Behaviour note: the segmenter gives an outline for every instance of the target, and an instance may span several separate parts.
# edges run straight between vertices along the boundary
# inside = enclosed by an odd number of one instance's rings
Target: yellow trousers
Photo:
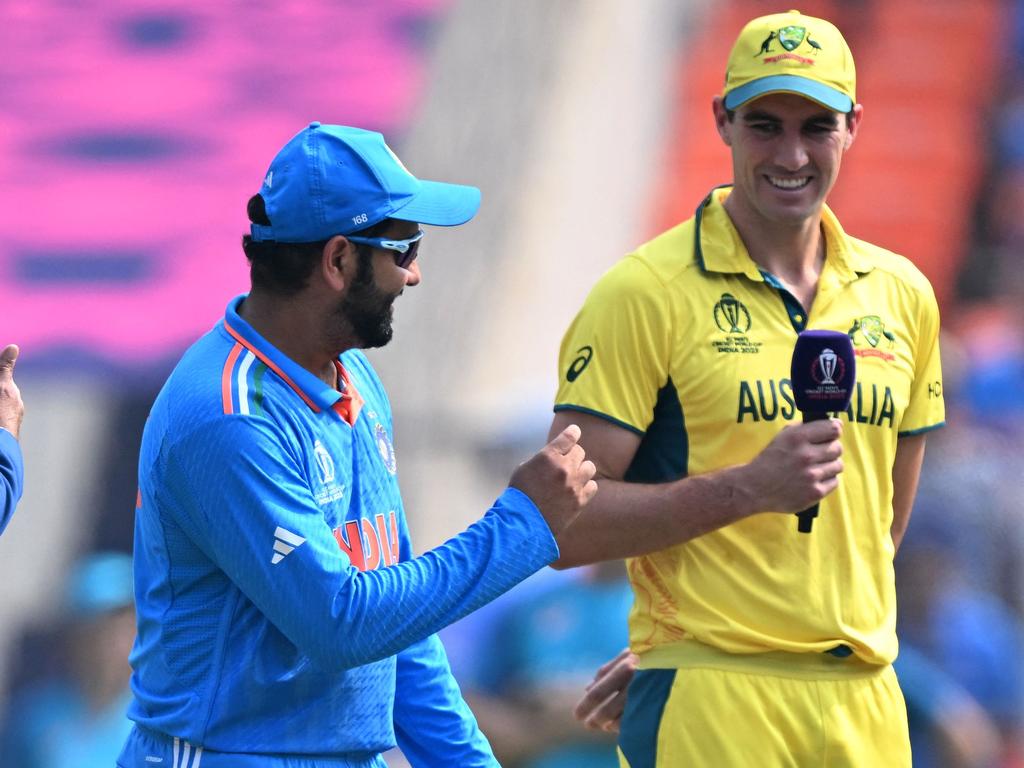
[[[911,768],[911,759],[905,703],[892,667],[869,666],[855,659],[836,659],[825,655],[772,653],[738,657],[702,647],[678,668],[645,668],[644,660],[630,687],[619,740],[619,762],[623,768]]]

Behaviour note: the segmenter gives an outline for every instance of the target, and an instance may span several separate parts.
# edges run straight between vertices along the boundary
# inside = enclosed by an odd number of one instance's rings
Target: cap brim
[[[420,180],[420,188],[414,197],[404,205],[390,214],[389,218],[437,226],[456,226],[469,221],[478,211],[481,200],[481,192],[477,187],[439,182]]]
[[[838,90],[817,81],[794,75],[776,75],[757,79],[734,89],[724,96],[724,104],[726,108],[732,110],[753,99],[773,93],[792,93],[803,96],[831,110],[842,113],[848,113],[853,107],[853,100],[847,95]]]

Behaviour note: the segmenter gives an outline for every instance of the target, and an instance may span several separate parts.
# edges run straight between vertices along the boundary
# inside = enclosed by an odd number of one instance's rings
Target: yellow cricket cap
[[[723,94],[726,108],[735,109],[750,100],[767,94],[783,92],[801,95],[837,112],[848,113],[855,103],[856,75],[852,54],[840,31],[831,22],[792,11],[760,17],[748,22],[741,32],[729,56]]]

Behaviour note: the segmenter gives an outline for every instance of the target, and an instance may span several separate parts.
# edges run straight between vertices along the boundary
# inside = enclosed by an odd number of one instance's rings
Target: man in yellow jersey
[[[636,599],[630,620],[630,647],[639,659],[620,724],[620,762],[630,768],[693,766],[857,766],[911,766],[904,702],[891,666],[897,651],[893,557],[906,528],[924,454],[925,432],[944,423],[936,303],[930,284],[908,260],[847,235],[824,202],[861,125],[863,109],[856,101],[854,60],[840,32],[829,22],[792,12],[757,18],[744,27],[728,59],[725,89],[712,103],[717,130],[732,153],[734,184],[713,190],[689,219],[640,247],[600,278],[564,338],[552,435],[573,421],[583,427],[585,449],[599,469],[600,493],[561,539],[561,567],[625,557]],[[796,337],[805,327],[849,333],[857,356],[857,381],[850,409],[830,420],[801,424],[788,373]],[[820,513],[810,534],[798,533],[794,514],[820,500]]]

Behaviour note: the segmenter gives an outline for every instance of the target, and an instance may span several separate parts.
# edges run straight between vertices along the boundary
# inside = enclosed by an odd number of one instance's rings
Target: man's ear
[[[713,97],[712,108],[716,128],[722,140],[727,146],[731,146],[731,122],[728,118],[728,113],[724,105],[724,100],[719,94]]]
[[[357,255],[355,245],[343,236],[339,235],[329,239],[322,250],[321,269],[326,284],[335,291],[343,291],[350,280],[356,266]]]
[[[850,115],[847,119],[848,125],[847,137],[845,143],[844,150],[848,150],[854,142],[858,134],[863,117],[864,110],[862,104],[856,104],[853,108]]]

